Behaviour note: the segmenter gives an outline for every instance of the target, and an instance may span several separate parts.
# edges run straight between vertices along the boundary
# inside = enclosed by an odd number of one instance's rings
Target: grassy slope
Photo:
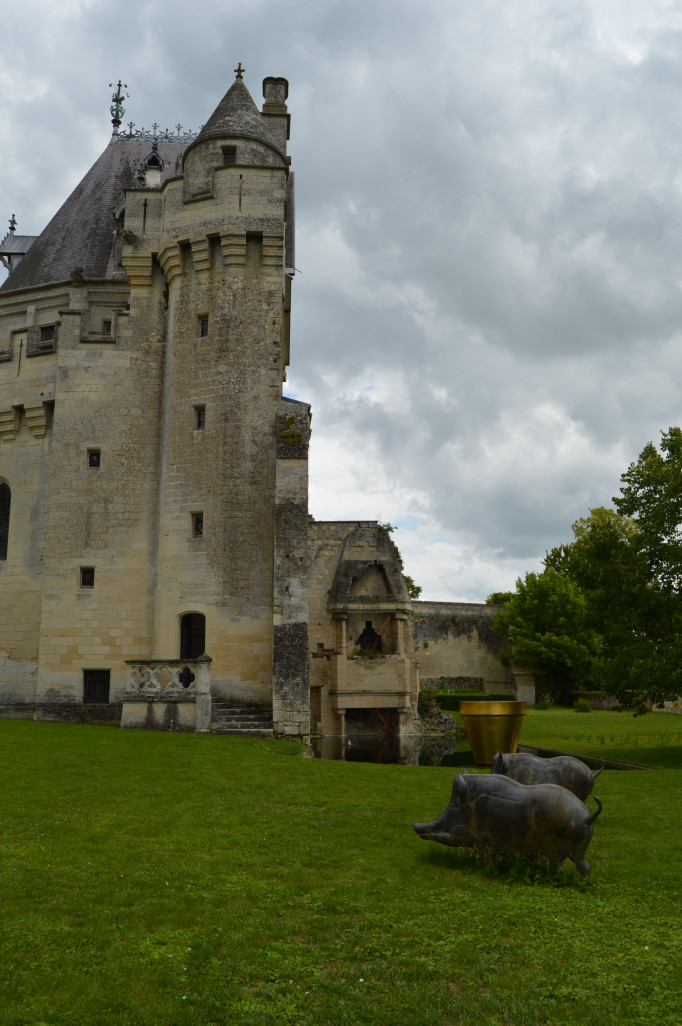
[[[134,1023],[355,1024],[597,1024],[682,1023],[682,922],[680,868],[682,852],[682,772],[622,773],[605,771],[598,784],[604,807],[588,856],[594,875],[587,886],[569,869],[565,886],[555,886],[542,867],[513,867],[498,875],[488,872],[471,853],[425,843],[411,831],[411,820],[436,817],[448,803],[453,770],[302,760],[295,744],[218,737],[122,732],[110,729],[0,720],[1,841],[0,846],[0,1023]]]

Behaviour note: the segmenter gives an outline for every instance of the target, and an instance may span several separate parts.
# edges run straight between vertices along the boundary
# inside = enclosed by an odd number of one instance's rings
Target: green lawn
[[[520,864],[489,872],[472,853],[423,842],[411,829],[411,822],[440,815],[449,800],[453,769],[328,762],[299,758],[300,747],[292,743],[223,737],[126,732],[113,729],[0,720],[0,1024],[338,1024],[616,1026],[682,1025],[682,770],[670,768],[646,773],[604,771],[597,788],[604,805],[588,855],[593,879],[586,885],[572,867],[558,886],[543,866]],[[601,715],[620,725],[619,714],[565,713],[529,713],[522,740],[537,729],[538,743],[570,738],[571,722],[587,737]],[[639,762],[659,752],[657,727],[637,748]]]
[[[521,742],[531,745],[535,744],[583,755],[660,768],[682,769],[682,715],[654,713],[636,717],[631,713],[599,712],[579,713],[572,709],[553,709],[544,711],[529,709],[522,728]]]

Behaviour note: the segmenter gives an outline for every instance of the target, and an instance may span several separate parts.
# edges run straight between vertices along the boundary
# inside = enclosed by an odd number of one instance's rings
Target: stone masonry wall
[[[419,680],[412,654],[414,648],[409,598],[406,591],[399,555],[389,536],[373,521],[310,522],[309,531],[311,567],[308,593],[309,613],[311,710],[312,729],[324,733],[339,733],[346,710],[374,710],[376,706],[398,710],[401,728],[415,716]],[[382,656],[363,658],[356,642],[369,618],[376,632],[382,629]]]
[[[273,714],[274,730],[281,735],[304,736],[310,733],[310,704],[308,638],[308,588],[310,565],[308,538],[308,448],[310,421],[309,406],[282,399],[277,420],[277,444],[274,575]]]
[[[111,674],[110,702],[121,701],[125,687],[125,659],[148,657],[151,647],[161,384],[163,371],[163,279],[158,273],[143,301],[125,313],[129,292],[125,285],[98,286],[100,302],[107,293],[117,328],[110,338],[89,342],[89,288],[72,288],[69,309],[63,312],[56,358],[55,409],[46,484],[48,497],[44,550],[37,716],[54,717],[62,707],[83,702],[83,669],[109,669]],[[94,585],[82,587],[81,568],[94,570]],[[88,450],[99,451],[100,467],[89,467]]]
[[[330,593],[346,539],[362,522],[352,521],[320,522],[312,520],[309,527],[309,538],[311,567],[309,585],[309,619],[310,689],[328,689],[331,679],[331,657],[335,653],[337,644],[335,623],[330,616],[328,606]],[[325,724],[331,730],[334,722],[330,721]],[[366,522],[369,527],[374,522]]]
[[[419,661],[421,686],[442,686],[439,682],[441,678],[459,686],[475,686],[475,681],[481,681],[486,691],[493,693],[514,692],[512,669],[503,661],[509,643],[492,629],[492,618],[500,607],[471,603],[443,603],[414,601],[413,606],[413,623],[416,655]]]
[[[0,314],[0,481],[9,486],[11,493],[9,532],[6,559],[0,559],[0,707],[4,715],[32,715],[36,696],[42,587],[41,573],[45,525],[47,470],[51,438],[56,360],[54,352],[27,358],[27,328],[32,325],[60,322],[59,309],[68,303],[68,294],[53,290],[49,297],[26,294],[5,303]]]
[[[282,338],[285,169],[219,167],[212,172],[212,196],[187,204],[181,179],[167,185],[159,241],[160,260],[169,281],[169,333],[164,398],[157,597],[155,613],[155,655],[161,659],[176,654],[180,616],[191,611],[206,617],[206,651],[212,658],[212,691],[216,699],[269,706],[272,698],[274,514],[275,496],[275,431],[283,370]],[[192,516],[203,515],[203,536],[192,536]],[[198,432],[193,419],[198,406],[205,408],[205,427]],[[202,338],[199,324],[206,317],[208,333]],[[192,150],[194,164],[201,157],[202,147]],[[213,160],[213,149],[208,147],[204,158]]]
[[[88,281],[74,268],[71,285],[7,296],[0,311],[0,480],[13,491],[8,558],[0,560],[0,697],[5,709],[38,707],[39,716],[70,716],[82,704],[84,669],[111,671],[110,709],[122,700],[126,681],[126,660],[178,657],[182,615],[200,612],[206,619],[205,647],[212,660],[213,697],[272,707],[273,645],[287,731],[307,727],[307,455],[291,427],[281,395],[288,353],[289,282],[284,273],[288,160],[275,147],[244,138],[237,145],[238,163],[224,165],[220,139],[192,145],[186,183],[181,176],[125,190],[125,227],[117,245],[127,281],[117,271],[106,281]],[[56,325],[56,344],[30,356],[45,325]],[[288,434],[285,454],[278,453],[278,435]],[[98,466],[90,464],[89,452],[98,453]]]

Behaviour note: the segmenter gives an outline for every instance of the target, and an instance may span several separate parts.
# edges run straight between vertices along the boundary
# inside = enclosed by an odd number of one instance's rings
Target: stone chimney
[[[263,94],[265,101],[261,112],[269,131],[279,148],[285,153],[287,141],[290,137],[290,116],[287,112],[286,102],[288,95],[288,81],[284,78],[268,77],[263,80]]]

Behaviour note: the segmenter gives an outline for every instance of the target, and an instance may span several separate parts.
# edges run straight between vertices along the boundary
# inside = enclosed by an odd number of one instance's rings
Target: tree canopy
[[[619,513],[636,519],[638,548],[646,558],[651,582],[662,590],[679,596],[682,586],[682,429],[672,426],[667,433],[663,431],[660,454],[651,442],[645,447],[636,463],[632,463],[621,479],[621,495],[612,499]]]
[[[546,678],[549,690],[559,699],[566,702],[571,686],[591,682],[593,663],[601,648],[600,636],[587,624],[587,604],[580,588],[567,576],[549,567],[542,574],[528,573],[523,581],[518,578],[515,591],[506,603],[504,611],[497,613],[493,621],[495,629],[500,633],[509,634],[513,643],[512,662],[529,667],[537,674]]]
[[[489,605],[505,604],[509,602],[514,594],[512,591],[502,591],[500,592],[494,592],[486,597],[485,603]]]
[[[499,626],[512,632],[515,663],[526,659],[566,687],[591,681],[618,698],[621,707],[643,713],[650,703],[658,704],[682,695],[682,428],[672,427],[662,434],[660,451],[650,442],[622,476],[620,495],[613,498],[615,509],[596,507],[573,525],[573,541],[547,552],[542,575],[527,575],[525,584],[519,581]],[[566,616],[560,620],[557,607],[567,602]],[[573,592],[562,591],[559,580],[572,584]],[[544,622],[538,616],[543,600],[545,604]]]

